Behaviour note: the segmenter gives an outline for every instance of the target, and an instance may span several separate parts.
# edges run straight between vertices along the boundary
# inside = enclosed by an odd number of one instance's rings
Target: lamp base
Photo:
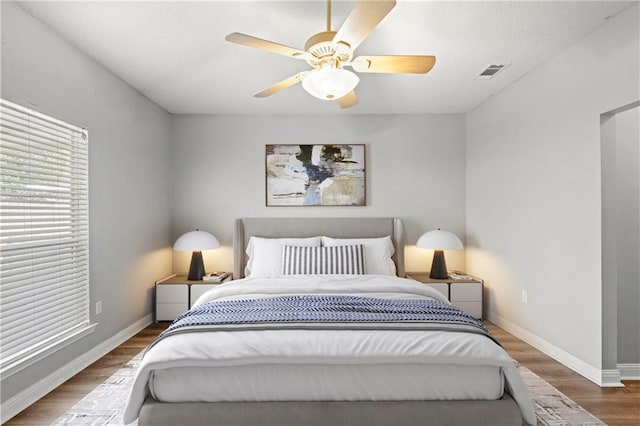
[[[188,274],[188,280],[196,281],[200,281],[205,274],[205,271],[203,259],[201,251],[193,251],[192,254],[190,266]]]
[[[430,278],[439,279],[447,279],[448,275],[445,258],[443,250],[435,250],[434,253],[432,265],[430,273]]]

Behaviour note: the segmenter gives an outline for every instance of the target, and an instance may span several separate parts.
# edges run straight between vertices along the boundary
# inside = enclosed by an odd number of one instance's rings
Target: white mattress
[[[338,364],[332,365],[310,364],[267,364],[257,363],[241,366],[172,368],[155,372],[150,383],[150,392],[154,399],[161,402],[216,401],[374,401],[397,400],[446,400],[469,399],[491,400],[500,398],[503,394],[504,382],[500,369],[492,366],[433,365],[416,363],[398,364]],[[177,386],[187,381],[189,386]]]
[[[508,354],[497,344],[482,334],[441,331],[413,330],[308,330],[294,329],[192,332],[176,334],[160,341],[146,353],[132,390],[124,421],[135,420],[140,406],[149,393],[160,402],[273,401],[309,401],[493,399],[500,398],[506,386],[522,408],[525,419],[533,414],[526,390]],[[218,286],[199,299],[198,304],[206,301],[307,293],[334,294],[352,294],[394,298],[431,298],[443,300],[443,296],[429,287],[411,280],[384,276],[316,277],[279,279],[250,279],[238,280]]]
[[[220,361],[221,366],[169,368],[155,371],[149,382],[150,392],[156,401],[169,402],[206,401],[354,401],[478,399],[499,399],[504,391],[504,380],[500,367],[488,365],[463,365],[453,360],[451,365],[427,363],[420,359],[420,354],[438,341],[451,340],[442,332],[354,331],[337,330],[318,332],[292,330],[285,332],[260,331],[234,332],[230,339],[221,337],[219,345],[224,347],[231,339],[234,345],[246,345],[247,352],[251,352],[251,347],[265,339],[274,348],[270,356],[240,358],[233,360]],[[375,348],[377,356],[354,356],[350,353],[365,354]],[[306,345],[305,356],[290,356]],[[464,346],[468,344],[460,340],[456,345]],[[291,343],[291,339],[300,342],[300,346]]]

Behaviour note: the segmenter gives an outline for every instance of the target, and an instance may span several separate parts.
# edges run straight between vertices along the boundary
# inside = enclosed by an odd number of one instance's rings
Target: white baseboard
[[[617,367],[619,371],[622,380],[640,380],[640,364],[618,364]]]
[[[626,387],[621,381],[621,372],[617,369],[613,369],[611,370],[601,370],[601,379],[600,383],[595,383],[602,387]]]
[[[110,338],[62,367],[18,394],[11,398],[1,405],[0,410],[0,423],[3,424],[78,373],[145,328],[153,322],[153,314],[149,314],[116,334]]]
[[[490,311],[488,314],[488,320],[534,347],[569,368],[601,387],[625,387],[620,381],[620,372],[617,370],[603,370],[596,368],[571,354],[543,339]]]

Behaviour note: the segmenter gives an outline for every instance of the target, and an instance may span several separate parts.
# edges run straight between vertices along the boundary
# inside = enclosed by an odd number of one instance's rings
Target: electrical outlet
[[[98,315],[101,314],[102,310],[102,303],[101,301],[97,301],[96,304],[95,312],[97,316]]]
[[[521,294],[522,302],[527,303],[528,303],[528,295],[526,291],[524,290],[522,290],[522,296]]]

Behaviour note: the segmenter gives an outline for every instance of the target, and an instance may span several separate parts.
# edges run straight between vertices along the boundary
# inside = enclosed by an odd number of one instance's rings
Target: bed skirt
[[[474,400],[456,401],[352,401],[252,402],[205,402],[161,403],[149,398],[143,404],[139,417],[139,426],[196,426],[200,425],[215,426],[283,426],[287,425],[322,426],[386,426],[398,424],[407,425],[423,425],[500,426],[504,425],[519,426],[523,425],[521,413],[516,403],[506,392],[502,399],[487,401]]]

